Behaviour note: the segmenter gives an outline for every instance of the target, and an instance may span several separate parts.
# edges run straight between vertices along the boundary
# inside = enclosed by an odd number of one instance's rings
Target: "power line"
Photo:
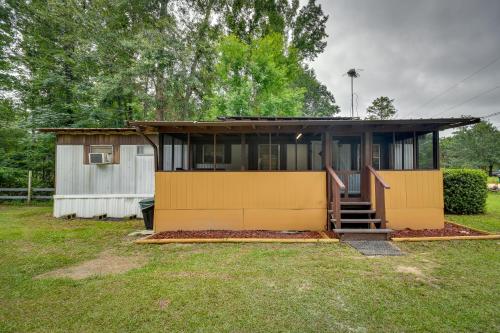
[[[472,73],[467,76],[458,82],[449,87],[440,93],[431,98],[416,108],[411,111],[412,114],[414,112],[429,104],[438,98],[442,96],[455,88],[462,83],[474,76],[482,71],[495,63],[500,60],[500,56],[484,66]]]
[[[498,112],[492,113],[488,115],[482,116],[479,118],[484,119],[485,119],[496,116],[496,115],[500,115],[500,111]]]
[[[434,115],[435,116],[442,114],[461,106],[473,100],[489,93],[495,90],[500,88],[500,86],[496,86],[492,88],[479,94],[472,97],[458,104],[454,105],[451,107]]]

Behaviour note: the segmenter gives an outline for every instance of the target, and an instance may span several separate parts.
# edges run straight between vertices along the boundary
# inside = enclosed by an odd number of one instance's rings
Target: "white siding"
[[[133,215],[137,215],[137,217],[142,218],[142,214],[138,203],[141,200],[152,196],[146,194],[142,196],[136,196],[118,195],[114,196],[98,195],[94,196],[90,195],[74,196],[54,196],[54,216],[57,217],[75,213],[77,217],[85,218],[89,218],[106,213],[108,217],[114,217],[118,218]]]
[[[101,214],[106,214],[110,217],[121,217],[134,214],[141,216],[137,201],[154,195],[154,157],[150,155],[137,155],[137,145],[120,145],[120,163],[104,165],[83,165],[83,145],[58,145],[57,150],[56,181],[56,194],[54,198],[54,213],[56,217],[67,214],[75,213],[80,217],[90,217]]]

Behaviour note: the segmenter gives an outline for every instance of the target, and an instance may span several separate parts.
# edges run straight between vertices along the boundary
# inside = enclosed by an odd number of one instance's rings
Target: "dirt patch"
[[[171,231],[161,232],[153,235],[148,239],[179,239],[202,238],[206,239],[221,238],[278,238],[301,239],[314,239],[323,238],[321,234],[317,232],[308,231],[306,232],[292,232],[270,231],[257,230],[255,231],[241,231],[219,230],[207,230],[205,231]]]
[[[487,234],[464,227],[453,224],[454,223],[445,222],[444,228],[440,229],[432,229],[414,230],[408,229],[396,231],[391,234],[392,237],[400,238],[401,237],[432,237],[455,236],[476,236],[483,235]]]
[[[163,310],[170,305],[171,301],[167,299],[160,299],[158,302],[158,306],[160,310]]]
[[[397,272],[401,273],[414,275],[418,277],[424,277],[424,275],[422,271],[418,268],[413,266],[397,266],[396,269]]]
[[[35,279],[58,278],[68,278],[78,280],[93,276],[100,276],[124,273],[130,270],[141,267],[146,263],[145,258],[141,256],[126,256],[128,257],[114,255],[105,252],[100,254],[98,258],[87,261],[77,265],[58,269],[36,276]]]

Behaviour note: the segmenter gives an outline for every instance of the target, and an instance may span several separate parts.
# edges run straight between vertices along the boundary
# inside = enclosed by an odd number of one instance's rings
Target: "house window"
[[[153,148],[149,145],[140,145],[136,146],[136,155],[139,156],[149,156],[153,155]]]

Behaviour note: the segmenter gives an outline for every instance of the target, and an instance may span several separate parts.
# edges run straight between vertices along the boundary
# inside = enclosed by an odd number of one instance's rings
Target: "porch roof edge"
[[[437,130],[442,130],[475,124],[480,122],[481,118],[471,117],[464,117],[460,118],[437,118],[415,119],[370,120],[333,118],[332,119],[322,118],[315,119],[309,118],[299,118],[295,119],[289,118],[282,118],[250,120],[244,119],[240,120],[236,120],[229,118],[223,120],[205,121],[129,121],[127,125],[135,127],[140,127],[152,130],[160,128],[205,128],[209,127],[214,128],[219,127],[224,128],[239,127],[237,128],[248,127],[266,127],[281,126],[279,127],[298,126],[316,127],[325,126],[336,126],[340,127],[345,126],[358,126],[366,128],[372,126],[376,127],[402,125],[410,126],[413,125],[428,125],[433,127]]]

